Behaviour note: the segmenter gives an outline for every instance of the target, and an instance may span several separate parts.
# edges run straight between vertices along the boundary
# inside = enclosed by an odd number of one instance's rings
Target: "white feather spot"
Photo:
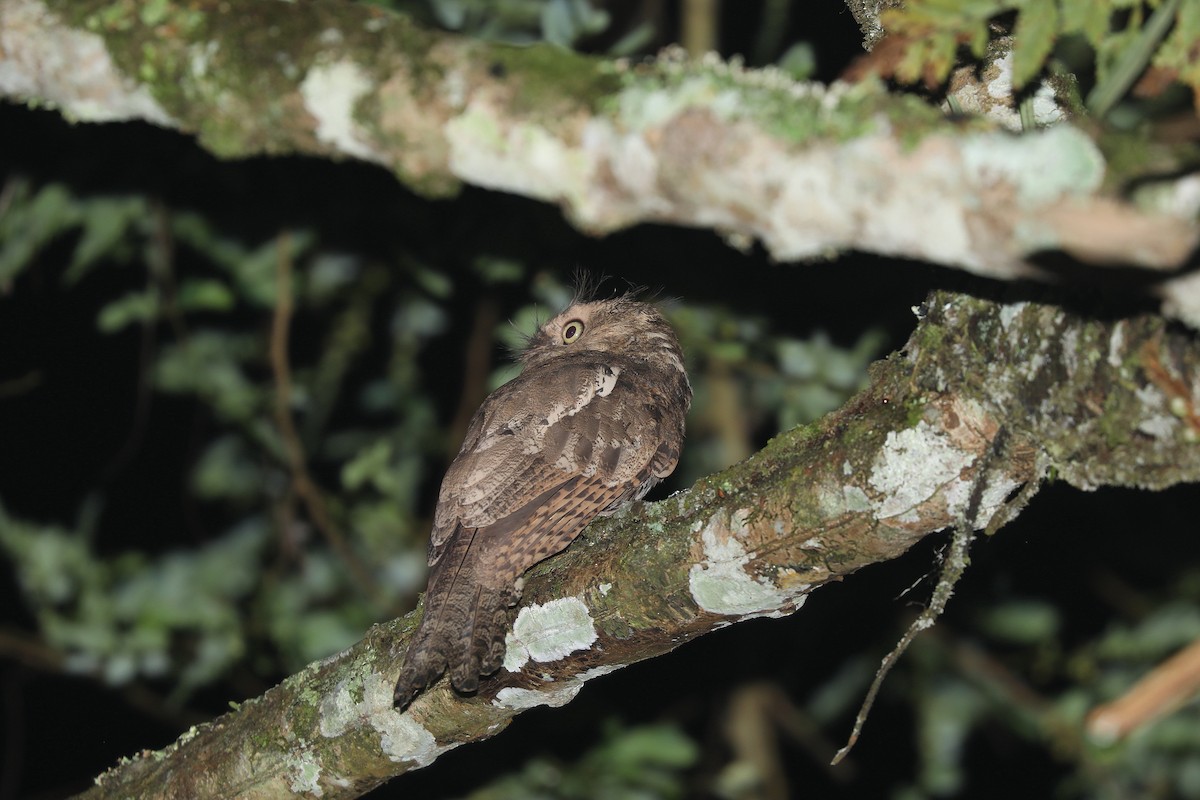
[[[618,366],[601,370],[597,376],[597,384],[596,395],[602,397],[607,397],[615,387],[622,370]]]

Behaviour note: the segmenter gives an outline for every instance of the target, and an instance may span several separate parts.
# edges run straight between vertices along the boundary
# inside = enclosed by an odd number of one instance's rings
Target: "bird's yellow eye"
[[[579,339],[583,332],[585,327],[582,320],[575,319],[568,322],[562,329],[562,340],[564,344],[570,344]]]

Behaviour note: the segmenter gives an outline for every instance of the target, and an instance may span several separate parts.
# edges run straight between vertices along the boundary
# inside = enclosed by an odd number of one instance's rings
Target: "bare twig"
[[[153,231],[147,246],[147,291],[157,293],[158,313],[141,320],[133,422],[122,446],[105,467],[103,474],[105,482],[110,481],[124,469],[137,453],[144,440],[153,399],[153,383],[150,377],[157,348],[159,315],[165,316],[179,339],[186,339],[187,330],[176,303],[173,273],[175,248],[170,225],[170,212],[162,202],[156,200],[151,204]]]
[[[37,370],[32,370],[16,378],[5,381],[0,381],[0,399],[20,396],[37,388],[43,382],[43,374]]]
[[[694,57],[698,57],[718,48],[718,24],[720,13],[720,0],[686,0],[682,5],[681,42],[688,53]]]
[[[498,311],[495,301],[485,297],[477,305],[472,329],[469,336],[463,372],[463,386],[460,396],[460,401],[448,432],[447,444],[449,448],[448,457],[452,458],[457,452],[461,442],[465,435],[472,416],[486,395],[486,383],[491,363],[493,334],[498,317]]]
[[[1200,640],[1197,640],[1151,671],[1120,698],[1096,708],[1089,714],[1086,724],[1088,735],[1097,742],[1111,744],[1136,730],[1177,709],[1200,692]]]
[[[727,363],[720,359],[711,359],[708,369],[707,381],[710,398],[703,422],[715,433],[722,447],[721,460],[729,464],[740,462],[752,454],[754,449],[740,384]]]
[[[0,629],[0,659],[11,660],[37,672],[100,681],[100,675],[93,673],[78,673],[65,669],[63,654],[34,636],[13,629]],[[138,683],[131,683],[123,686],[111,688],[131,707],[150,717],[170,726],[185,727],[202,723],[210,719],[211,715],[169,702],[165,697]]]
[[[1152,340],[1144,343],[1140,351],[1143,368],[1150,379],[1168,398],[1168,408],[1188,425],[1190,435],[1193,441],[1200,440],[1200,415],[1192,398],[1192,393],[1188,383],[1173,373],[1161,360],[1161,341]]]
[[[329,512],[323,496],[308,471],[304,449],[293,420],[290,407],[292,388],[288,353],[289,327],[293,311],[291,237],[286,231],[279,235],[276,270],[277,295],[271,329],[269,356],[275,383],[275,421],[281,437],[287,466],[292,476],[291,489],[304,505],[314,525],[355,576],[357,584],[373,597],[378,595],[377,585],[372,575],[355,555]]]

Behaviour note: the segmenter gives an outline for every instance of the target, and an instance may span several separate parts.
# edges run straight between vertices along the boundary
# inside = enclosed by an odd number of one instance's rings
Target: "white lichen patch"
[[[583,680],[571,679],[541,690],[507,687],[500,690],[493,702],[494,706],[516,710],[525,710],[539,706],[559,707],[573,700],[583,686]]]
[[[692,566],[689,572],[689,587],[693,598],[699,607],[710,613],[742,617],[776,613],[793,599],[791,594],[782,590],[771,583],[749,573],[746,568],[754,556],[738,540],[739,531],[744,532],[747,510],[741,509],[730,515],[723,510],[715,514],[699,532],[705,560]]]
[[[1147,384],[1136,390],[1135,395],[1145,413],[1144,417],[1138,422],[1137,431],[1158,439],[1172,439],[1180,428],[1179,411],[1186,413],[1186,402],[1183,409],[1173,408],[1162,391],[1152,384]]]
[[[969,521],[973,528],[978,529],[985,527],[999,507],[1021,483],[1003,474],[991,474],[980,498],[979,507],[973,519]],[[974,486],[971,482],[959,479],[952,482],[945,487],[944,496],[947,512],[957,518],[966,512]]]
[[[319,140],[331,145],[341,152],[359,158],[383,163],[385,159],[361,140],[353,114],[356,102],[373,88],[373,84],[361,67],[351,61],[341,60],[333,63],[312,66],[299,87],[307,109],[317,122],[316,135]]]
[[[521,609],[511,631],[506,638],[505,670],[517,672],[531,660],[544,663],[559,660],[574,652],[590,647],[598,637],[593,619],[587,606],[580,598],[572,596],[551,601],[543,605],[533,604]]]
[[[843,500],[847,511],[854,513],[862,513],[871,510],[872,506],[870,499],[866,492],[857,486],[851,485],[845,485],[842,490]]]
[[[574,699],[587,681],[619,669],[622,665],[607,665],[591,668],[566,680],[555,683],[542,689],[531,689],[508,687],[501,689],[493,701],[493,706],[515,710],[524,710],[539,706],[560,707]]]
[[[353,727],[369,724],[380,736],[380,749],[392,761],[409,761],[419,767],[430,765],[438,756],[457,745],[439,746],[432,734],[415,720],[411,714],[398,712],[393,706],[393,685],[377,672],[367,671],[360,680],[356,677],[344,679],[321,701],[319,711],[319,728],[322,735],[329,738],[341,736]]]
[[[211,40],[206,42],[194,44],[189,47],[189,64],[194,77],[202,79],[207,76],[209,67],[220,50],[220,42],[216,40]]]
[[[875,504],[875,513],[880,520],[907,514],[932,498],[938,491],[959,480],[959,475],[975,461],[975,455],[955,447],[947,437],[922,419],[913,428],[889,432],[880,453],[875,459],[868,482],[881,495]]]
[[[69,121],[102,122],[142,119],[173,128],[179,124],[156,100],[150,87],[127,75],[114,61],[103,36],[73,28],[52,11],[47,4],[36,0],[18,0],[4,3],[0,33],[0,93],[7,97],[35,99],[40,103],[56,105]]]
[[[901,524],[919,522],[926,511],[920,507],[934,500],[941,504],[932,508],[929,513],[959,518],[967,513],[978,478],[967,473],[977,459],[976,452],[987,445],[987,430],[995,430],[982,407],[971,401],[956,401],[949,410],[953,425],[946,432],[921,420],[913,429],[890,433],[875,461],[869,483],[881,493],[874,506],[878,519],[893,519]],[[974,517],[967,521],[976,529],[984,527],[1021,483],[1002,470],[988,472]]]
[[[1158,292],[1164,297],[1163,312],[1182,321],[1196,330],[1200,330],[1200,272],[1190,272],[1181,275],[1165,283]]]
[[[335,47],[341,45],[344,40],[344,35],[338,28],[326,28],[319,33],[318,38],[318,42],[325,47]]]
[[[604,665],[590,668],[577,676],[580,680],[586,682],[594,678],[603,676],[616,671],[624,666],[623,664],[615,664],[613,665]]]
[[[969,79],[951,92],[963,112],[982,114],[997,121],[1013,132],[1022,132],[1023,124],[1013,98],[1012,75],[1012,55],[1010,51],[984,67],[981,77],[982,83]],[[1062,121],[1065,117],[1053,87],[1046,83],[1039,83],[1034,87],[1030,98],[1034,121],[1038,127],[1044,127]]]
[[[291,753],[287,756],[286,772],[289,788],[293,793],[298,794],[304,793],[319,797],[323,796],[323,790],[320,784],[321,769],[310,752],[304,750]]]
[[[380,735],[380,746],[383,753],[394,762],[409,761],[420,767],[428,766],[439,756],[457,745],[439,746],[431,733],[413,719],[411,715],[390,709],[389,713],[379,715],[371,719],[372,725]],[[392,692],[389,684],[388,690],[389,704]]]
[[[673,86],[649,86],[631,85],[622,90],[618,98],[619,117],[635,130],[642,130],[662,126],[690,108],[702,108],[724,119],[732,117],[742,110],[741,96],[739,92],[726,86],[722,86],[709,75],[697,74],[685,78]]]
[[[976,186],[1001,181],[1009,183],[1016,189],[1020,200],[1031,206],[1046,204],[1064,196],[1081,196],[1094,192],[1101,184],[1105,171],[1105,161],[1094,141],[1080,130],[1067,126],[1058,126],[1017,137],[1001,134],[984,134],[966,139],[962,145],[963,167]]]
[[[1062,338],[1062,352],[1068,375],[1072,377],[1077,373],[1079,366],[1079,329],[1072,327],[1065,332]]]
[[[1114,324],[1110,335],[1107,362],[1110,367],[1114,368],[1119,368],[1122,364],[1125,348],[1125,340],[1126,324],[1124,320],[1120,320]]]
[[[1022,301],[1003,305],[999,311],[999,318],[1002,326],[1006,332],[1011,332],[1013,325],[1023,312],[1030,305],[1026,302]],[[1019,342],[1014,342],[1014,344],[1019,344]]]
[[[814,168],[828,170],[832,188],[829,202],[816,197],[807,198],[809,205],[825,209],[819,213],[848,228],[852,241],[870,240],[879,244],[882,252],[907,253],[939,263],[958,263],[969,269],[979,269],[992,257],[979,252],[968,216],[956,188],[964,179],[955,144],[944,137],[929,136],[912,149],[884,135],[859,139],[836,148],[835,153],[819,156]],[[862,165],[872,162],[892,165],[886,173]],[[789,178],[779,199],[799,202],[799,197],[786,195]],[[927,209],[930,216],[911,213],[914,206]],[[870,207],[870,213],[850,211]]]
[[[586,192],[591,186],[591,177],[594,165],[589,157],[543,127],[531,123],[500,121],[497,111],[475,102],[445,124],[443,131],[449,150],[449,168],[454,175],[462,180],[488,188],[506,191],[548,201],[565,199],[573,205],[584,201]]]
[[[1156,414],[1138,422],[1138,432],[1157,439],[1170,439],[1178,426],[1177,422],[1164,414]]]

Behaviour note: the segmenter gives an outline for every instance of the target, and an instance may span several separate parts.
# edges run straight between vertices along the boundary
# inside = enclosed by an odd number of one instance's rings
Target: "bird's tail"
[[[476,561],[468,552],[445,554],[434,567],[425,597],[425,613],[409,647],[395,690],[395,704],[403,709],[416,694],[432,683],[449,667],[452,685],[458,691],[468,693],[477,690],[480,677],[498,669],[503,660],[509,607],[516,601],[513,579],[497,588],[494,574],[489,574],[490,581],[480,581]]]

